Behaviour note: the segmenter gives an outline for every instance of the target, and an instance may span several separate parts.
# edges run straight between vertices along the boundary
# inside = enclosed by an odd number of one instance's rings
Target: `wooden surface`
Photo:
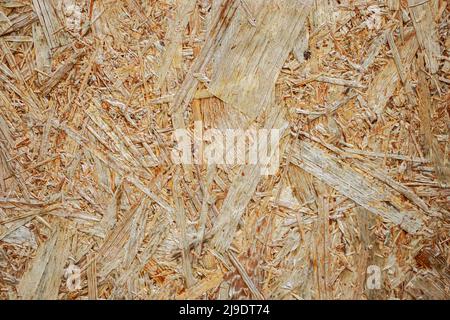
[[[450,9],[444,0],[406,0],[368,1],[340,0],[22,0],[0,2],[0,299],[450,299],[450,168],[449,163]],[[176,164],[172,158],[174,129],[186,129],[193,135],[196,122],[205,129],[281,129],[279,147],[280,163],[273,175],[261,174],[260,165]],[[379,270],[378,287],[369,286],[373,269]]]

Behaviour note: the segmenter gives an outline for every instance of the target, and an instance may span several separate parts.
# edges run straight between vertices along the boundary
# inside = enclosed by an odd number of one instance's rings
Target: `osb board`
[[[162,1],[120,0],[23,0],[0,3],[0,299],[448,299],[450,295],[450,247],[449,89],[450,60],[449,7],[446,1],[396,0],[381,1],[325,0],[168,0]],[[198,120],[207,128],[285,128],[279,147],[281,163],[274,175],[261,175],[258,167],[194,164],[177,165],[171,161],[173,129],[184,128],[192,133]],[[380,270],[380,289],[368,286],[373,266]]]

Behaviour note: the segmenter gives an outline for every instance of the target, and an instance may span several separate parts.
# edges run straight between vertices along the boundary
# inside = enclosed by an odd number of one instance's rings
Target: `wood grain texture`
[[[0,299],[126,300],[191,299],[284,299],[288,300],[333,299],[380,300],[449,299],[450,230],[449,153],[450,39],[448,0],[396,0],[376,1],[336,0],[89,0],[22,0],[0,2]],[[234,133],[233,139],[245,138],[246,161],[209,161],[208,153],[225,133]],[[280,130],[274,148],[267,148],[269,140],[255,138],[255,130]],[[265,153],[264,158],[273,160],[273,170],[249,158],[252,149]],[[226,138],[216,154],[236,155],[236,145]],[[190,161],[180,162],[173,156],[183,150]],[[180,132],[189,142],[185,147],[175,138]]]

